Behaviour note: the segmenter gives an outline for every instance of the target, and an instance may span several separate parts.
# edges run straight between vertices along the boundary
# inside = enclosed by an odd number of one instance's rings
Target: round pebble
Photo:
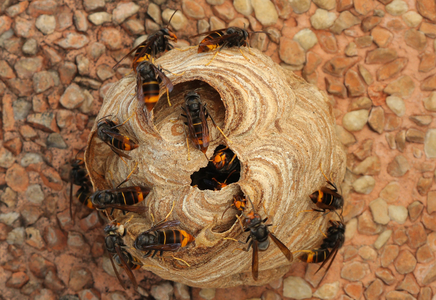
[[[88,20],[95,25],[99,26],[105,23],[111,23],[112,21],[112,15],[106,12],[98,12],[96,13],[91,14],[88,16]]]
[[[40,205],[44,201],[45,197],[40,185],[38,184],[32,184],[31,186],[30,184],[26,191],[26,196],[29,201],[36,204]]]
[[[318,40],[314,32],[309,29],[305,28],[307,29],[303,29],[294,35],[293,39],[298,42],[305,51],[307,51],[317,44]]]
[[[313,295],[314,297],[322,299],[335,299],[340,287],[340,285],[339,281],[335,281],[337,282],[329,283],[325,284],[318,288]]]
[[[402,15],[402,18],[407,25],[408,26],[412,28],[417,27],[421,22],[423,18],[422,16],[415,11],[409,11]]]
[[[374,241],[374,246],[377,250],[383,247],[387,241],[388,241],[392,234],[392,230],[385,230],[384,232],[380,234],[375,242]]]
[[[387,12],[392,15],[394,16],[398,16],[403,14],[408,11],[408,6],[406,2],[401,0],[394,0],[389,4],[385,6]]]
[[[371,176],[363,176],[358,179],[352,184],[353,188],[357,193],[364,194],[369,194],[374,189],[375,185],[375,179]]]
[[[368,120],[369,112],[368,110],[355,110],[357,111],[352,111],[345,114],[342,120],[342,126],[349,131],[358,131],[362,129],[364,127]]]
[[[264,26],[270,26],[276,24],[276,23],[278,19],[278,15],[274,5],[270,0],[251,0],[252,5],[254,10],[256,19]]]
[[[47,35],[53,33],[56,27],[56,20],[54,16],[48,15],[40,15],[36,20],[35,25],[43,34]]]
[[[252,3],[251,5],[251,0],[234,0],[233,3],[233,5],[236,11],[246,16],[248,16],[252,14],[253,10]]]
[[[318,8],[315,12],[310,18],[310,21],[312,25],[315,29],[327,29],[333,25],[336,19],[337,18],[335,13],[322,9]]]
[[[426,133],[424,144],[424,150],[427,158],[435,158],[436,156],[436,129],[428,129]]]
[[[388,206],[389,216],[391,220],[396,222],[400,224],[404,224],[407,218],[408,214],[407,208],[402,206],[391,205]]]
[[[294,276],[290,276],[286,278],[285,278],[283,282],[283,296],[286,297],[296,299],[304,299],[312,297],[312,290],[309,284],[303,279],[299,277]]]
[[[386,103],[389,108],[398,116],[400,117],[404,116],[405,112],[406,112],[406,108],[404,100],[402,98],[394,96],[390,96],[386,98]]]

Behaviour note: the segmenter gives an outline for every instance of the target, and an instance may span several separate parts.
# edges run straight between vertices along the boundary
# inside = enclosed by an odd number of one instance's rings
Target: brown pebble
[[[408,30],[407,30],[404,36],[404,40],[407,45],[411,47],[420,52],[424,50],[426,45],[426,38],[423,32],[419,31],[415,29],[410,29]]]
[[[416,255],[417,261],[420,263],[426,263],[431,261],[434,257],[433,252],[428,243],[427,243],[417,249]]]
[[[360,60],[360,58],[353,57],[337,56],[336,56],[325,63],[322,68],[324,72],[334,76],[339,77],[343,76],[345,72]]]
[[[396,259],[399,253],[399,247],[396,245],[386,245],[384,248],[380,258],[381,265],[386,268],[387,267]]]
[[[94,281],[93,278],[92,273],[88,268],[74,267],[70,270],[69,283],[68,285],[70,289],[77,292],[78,291],[82,290],[83,288],[87,288],[92,287]]]
[[[396,177],[400,177],[406,174],[410,167],[408,162],[406,158],[402,155],[398,155],[388,164],[387,169],[387,171],[391,176]]]
[[[420,63],[418,67],[418,71],[421,72],[425,73],[430,71],[435,67],[436,61],[436,54],[434,53],[424,53],[421,57]]]
[[[386,300],[413,300],[416,299],[409,294],[404,292],[395,291],[391,291],[386,294]]]
[[[15,163],[7,170],[5,180],[9,187],[13,190],[17,192],[25,192],[29,184],[29,179],[28,174],[24,168],[19,165]]]
[[[25,284],[29,281],[29,278],[25,272],[15,272],[17,273],[13,273],[10,278],[6,281],[6,286],[12,288],[20,289]]]
[[[372,108],[368,118],[368,124],[372,130],[373,130],[379,134],[382,134],[385,126],[385,116],[383,108],[381,106],[377,106]]]
[[[411,128],[407,130],[406,135],[406,140],[409,142],[414,143],[418,143],[423,144],[424,142],[425,136],[425,132],[422,131],[414,128]]]
[[[370,272],[369,267],[367,264],[356,261],[352,261],[352,262],[344,264],[341,271],[341,277],[347,280],[352,281],[360,281],[364,276],[365,278],[366,274]]]
[[[394,49],[386,48],[378,48],[376,49],[368,52],[366,58],[366,63],[369,64],[383,64],[388,63],[396,59],[397,58],[397,54],[395,50]]]
[[[407,66],[408,60],[407,58],[398,58],[393,61],[385,64],[377,70],[377,79],[380,81],[386,80],[396,76],[397,75]]]
[[[53,226],[47,226],[44,231],[44,238],[47,244],[47,247],[52,250],[61,250],[65,248],[66,246],[66,239],[67,241],[65,234],[59,229]]]
[[[411,221],[413,222],[418,219],[424,207],[424,205],[419,201],[415,201],[409,205],[408,208],[409,216]]]
[[[399,254],[395,260],[394,265],[398,273],[402,274],[406,274],[412,272],[415,268],[417,262],[413,254],[408,250],[401,250]]]
[[[34,253],[29,257],[28,261],[30,270],[36,277],[44,279],[47,274],[48,270],[55,270],[55,266],[54,264],[43,257],[41,255]]]
[[[385,287],[382,281],[383,280],[377,279],[371,283],[364,293],[367,300],[368,299],[377,299],[383,292]]]
[[[80,220],[79,225],[82,230],[86,232],[87,231],[96,227],[99,223],[99,218],[98,213],[97,211],[93,211],[92,213],[87,216],[87,217]]]
[[[55,190],[58,191],[62,190],[63,186],[63,183],[61,178],[60,177],[58,172],[54,169],[49,167],[45,167],[40,174],[42,180],[44,184],[45,185],[50,188]]]
[[[371,235],[375,235],[380,233],[383,229],[383,226],[380,225],[375,223],[372,218],[372,214],[367,210],[363,214],[359,216],[358,221],[358,231],[363,234]]]
[[[386,268],[380,268],[375,271],[375,273],[376,277],[380,278],[385,284],[389,285],[393,285],[397,281],[393,275],[391,270]]]
[[[431,300],[432,295],[432,291],[430,287],[422,287],[419,294],[418,300]]]
[[[401,246],[402,245],[408,241],[408,236],[406,235],[406,231],[405,229],[401,227],[394,231],[393,238],[393,239],[396,244]]]
[[[365,88],[364,84],[358,75],[356,71],[352,70],[348,70],[345,76],[345,86],[347,87],[348,91],[348,95],[352,97],[362,96],[365,92]]]
[[[353,282],[344,286],[344,289],[345,293],[353,299],[359,299],[362,297],[363,293],[363,286],[361,282]]]

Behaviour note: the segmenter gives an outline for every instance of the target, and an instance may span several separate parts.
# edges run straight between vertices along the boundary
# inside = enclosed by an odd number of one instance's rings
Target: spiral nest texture
[[[346,155],[336,136],[332,108],[325,93],[278,65],[258,50],[243,47],[242,50],[249,61],[243,57],[238,49],[223,49],[209,65],[205,66],[211,59],[214,53],[197,53],[197,49],[169,51],[154,63],[173,73],[165,72],[174,84],[174,90],[170,93],[171,107],[167,101],[166,91],[161,85],[160,100],[148,118],[136,97],[136,81],[134,76],[127,76],[115,84],[107,94],[97,119],[110,115],[119,124],[133,115],[119,130],[138,143],[139,147],[129,153],[133,160],[121,159],[96,136],[97,122],[93,127],[84,159],[94,187],[98,190],[115,188],[139,164],[125,186],[140,185],[152,190],[145,200],[137,205],[146,205],[148,209],[144,215],[114,212],[117,222],[124,223],[128,233],[123,239],[131,253],[142,260],[144,268],[164,278],[192,286],[221,288],[239,285],[262,285],[282,276],[290,269],[291,265],[273,242],[267,250],[259,253],[259,279],[255,282],[251,275],[251,252],[237,251],[245,246],[232,240],[246,241],[248,234],[243,232],[233,209],[229,209],[222,218],[223,211],[230,205],[234,195],[243,193],[253,201],[256,211],[274,225],[270,230],[292,251],[315,248],[323,238],[318,228],[326,229],[326,217],[313,222],[320,213],[297,213],[314,207],[308,196],[326,184],[320,168],[337,183],[342,182],[345,173]],[[209,159],[219,145],[227,145],[237,156],[241,165],[240,180],[218,191],[199,189],[191,184],[191,175],[208,164],[204,154],[190,145],[189,161],[184,122],[181,107],[186,93],[193,90],[197,92],[211,115],[230,141],[226,140],[209,120],[210,144],[206,155]],[[195,236],[195,241],[175,252],[165,252],[162,258],[142,258],[144,254],[134,249],[133,242],[138,235],[166,217],[173,207],[173,211],[168,219],[180,220],[179,228]]]

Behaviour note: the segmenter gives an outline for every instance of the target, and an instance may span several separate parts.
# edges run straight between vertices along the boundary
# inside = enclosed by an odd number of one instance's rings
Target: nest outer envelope
[[[176,74],[166,73],[175,86],[170,96],[172,107],[168,105],[166,91],[161,83],[160,98],[152,113],[154,118],[147,119],[136,97],[136,81],[133,75],[120,79],[108,92],[96,120],[108,115],[118,124],[133,116],[119,131],[140,144],[137,149],[126,153],[133,158],[125,163],[96,136],[97,121],[92,129],[85,157],[86,164],[95,190],[114,188],[124,180],[138,161],[138,167],[124,187],[136,185],[149,187],[153,190],[141,204],[150,207],[144,215],[113,213],[119,223],[125,223],[128,233],[124,239],[133,255],[142,258],[143,254],[132,247],[136,236],[164,218],[175,204],[170,219],[180,220],[180,226],[171,229],[184,229],[195,237],[196,241],[175,252],[165,252],[162,258],[143,258],[144,268],[166,279],[197,287],[223,288],[239,285],[263,285],[284,275],[292,266],[271,239],[269,249],[259,252],[259,280],[254,282],[251,272],[252,252],[237,251],[245,246],[224,237],[245,241],[249,234],[243,232],[235,217],[236,211],[230,208],[221,219],[223,211],[230,205],[233,195],[243,193],[251,198],[258,213],[274,225],[271,231],[292,251],[317,248],[324,238],[317,228],[327,229],[327,218],[320,218],[313,223],[320,213],[296,213],[314,207],[308,196],[327,183],[319,167],[337,183],[342,183],[346,166],[346,154],[335,133],[335,121],[330,103],[325,93],[280,66],[255,48],[250,55],[244,46],[242,50],[251,61],[246,60],[237,49],[223,49],[209,66],[205,66],[214,53],[197,53],[196,49],[184,51],[172,50],[154,62]],[[191,174],[206,166],[208,162],[204,155],[190,142],[190,161],[188,157],[181,106],[187,91],[196,89],[212,116],[232,142],[228,144],[241,162],[240,180],[219,191],[201,190],[191,186]],[[208,119],[211,141],[207,154],[210,159],[217,145],[226,145],[226,141]]]

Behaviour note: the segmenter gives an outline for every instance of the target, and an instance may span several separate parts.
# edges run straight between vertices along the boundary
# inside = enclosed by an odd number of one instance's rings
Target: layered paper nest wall
[[[175,86],[170,96],[172,106],[168,106],[165,91],[162,87],[160,100],[154,109],[152,118],[147,119],[136,97],[136,81],[133,74],[124,78],[114,85],[107,94],[96,120],[108,115],[118,124],[133,116],[120,130],[139,144],[138,148],[130,152],[132,160],[124,162],[96,136],[96,123],[91,133],[86,154],[86,164],[96,190],[113,188],[124,180],[138,161],[138,168],[124,186],[140,185],[153,189],[146,200],[139,204],[149,206],[149,211],[145,215],[113,214],[121,224],[130,220],[126,225],[128,233],[124,240],[133,255],[141,258],[143,254],[133,248],[133,241],[137,235],[151,227],[153,218],[155,223],[165,218],[174,203],[174,209],[169,219],[181,220],[180,228],[196,236],[195,242],[176,252],[165,252],[163,258],[143,258],[144,268],[164,278],[197,287],[227,287],[239,285],[262,285],[284,275],[292,266],[272,241],[267,251],[260,252],[259,281],[253,281],[251,273],[251,252],[237,251],[244,246],[225,237],[245,241],[249,233],[243,233],[235,216],[235,210],[229,210],[221,220],[222,213],[229,206],[234,195],[242,192],[253,200],[256,210],[263,218],[268,216],[275,235],[292,251],[315,248],[320,245],[323,237],[318,228],[325,230],[328,217],[315,220],[320,213],[296,213],[314,207],[308,196],[326,183],[319,167],[338,184],[343,181],[346,164],[346,155],[336,136],[331,105],[324,93],[275,63],[271,59],[255,49],[250,53],[243,47],[244,54],[251,60],[246,60],[237,49],[224,49],[209,66],[205,66],[212,57],[212,53],[197,54],[196,49],[184,51],[172,50],[156,60],[156,64],[181,75],[166,73]],[[190,161],[188,155],[181,108],[186,92],[196,89],[210,113],[231,141],[228,145],[239,158],[241,165],[241,179],[220,191],[202,190],[191,186],[190,176],[208,163],[204,155],[190,143]],[[211,142],[206,155],[210,158],[217,146],[227,144],[226,140],[213,126],[210,120]],[[172,256],[185,260],[188,265]]]

